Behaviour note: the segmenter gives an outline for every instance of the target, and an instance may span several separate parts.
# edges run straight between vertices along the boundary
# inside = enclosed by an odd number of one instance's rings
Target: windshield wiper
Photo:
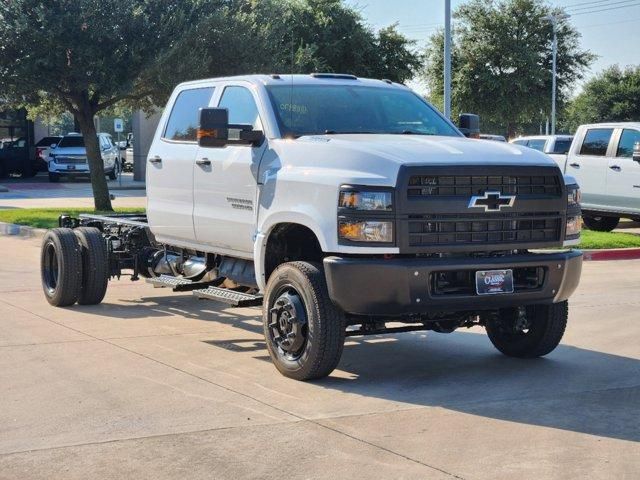
[[[325,135],[332,134],[374,134],[379,133],[381,132],[365,131],[341,131],[329,130],[325,130],[324,133]]]
[[[401,132],[394,132],[395,134],[412,135],[435,135],[435,134],[427,132],[420,132],[412,130],[404,130]]]

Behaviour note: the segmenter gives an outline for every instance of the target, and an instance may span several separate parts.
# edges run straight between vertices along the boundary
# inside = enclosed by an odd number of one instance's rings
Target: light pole
[[[444,43],[444,114],[447,119],[451,117],[451,0],[445,0],[445,20]]]
[[[559,21],[569,18],[569,15],[565,13],[559,13],[557,14],[550,14],[543,17],[543,19],[551,22],[553,30],[552,53],[552,95],[551,118],[551,134],[555,136],[556,128],[556,89],[557,75],[557,26]]]

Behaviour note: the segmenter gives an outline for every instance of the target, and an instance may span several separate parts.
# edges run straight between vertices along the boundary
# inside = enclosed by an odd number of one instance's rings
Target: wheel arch
[[[303,216],[293,217],[287,214],[287,218],[281,218],[277,221],[271,222],[268,227],[264,228],[257,234],[254,246],[254,254],[257,283],[262,291],[265,287],[269,276],[278,265],[286,261],[300,260],[315,261],[321,261],[327,245],[325,240],[319,229],[310,219]]]

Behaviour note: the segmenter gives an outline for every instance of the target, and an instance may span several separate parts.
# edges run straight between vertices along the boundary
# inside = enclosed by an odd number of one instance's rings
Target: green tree
[[[480,114],[483,128],[504,133],[511,137],[524,126],[540,123],[549,115],[550,107],[552,52],[552,25],[542,17],[552,13],[560,13],[561,9],[553,9],[541,0],[473,0],[458,7],[454,13],[455,22],[452,67],[452,112],[472,112]],[[580,35],[566,19],[558,22],[558,102],[561,106],[572,87],[595,57],[591,53],[580,48]],[[443,78],[443,32],[438,32],[430,38],[426,53],[427,61],[423,76],[430,90],[432,98],[436,104],[442,104]]]
[[[111,204],[96,134],[94,118],[97,113],[124,101],[145,103],[156,93],[151,74],[161,68],[162,61],[181,36],[190,30],[199,13],[200,2],[196,0],[60,0],[52,1],[30,0],[0,0],[0,90],[17,105],[27,107],[32,115],[37,113],[52,114],[65,110],[73,114],[85,139],[96,210],[111,210]],[[206,2],[208,11],[215,11],[215,2]]]
[[[579,125],[588,123],[634,121],[640,121],[640,65],[621,69],[617,64],[605,70],[592,79],[585,83],[582,92],[569,102],[562,116],[562,126],[569,131],[574,131]]]
[[[403,82],[413,77],[422,65],[421,56],[414,50],[414,43],[399,33],[394,24],[376,33],[364,22],[359,13],[340,0],[230,0],[225,4],[224,15],[206,17],[194,28],[192,36],[184,37],[181,45],[169,54],[182,62],[171,60],[170,65],[179,64],[171,71],[160,71],[157,76],[169,91],[177,83],[185,79],[255,73],[307,73],[316,71],[348,73]],[[195,61],[184,61],[188,58],[198,59]]]

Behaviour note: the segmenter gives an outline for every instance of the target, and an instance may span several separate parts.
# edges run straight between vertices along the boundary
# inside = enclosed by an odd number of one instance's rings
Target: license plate
[[[514,289],[513,274],[511,269],[504,270],[476,271],[476,290],[478,295],[483,295],[504,294],[513,293]]]
[[[75,165],[67,165],[67,170],[74,170],[76,169]]]

